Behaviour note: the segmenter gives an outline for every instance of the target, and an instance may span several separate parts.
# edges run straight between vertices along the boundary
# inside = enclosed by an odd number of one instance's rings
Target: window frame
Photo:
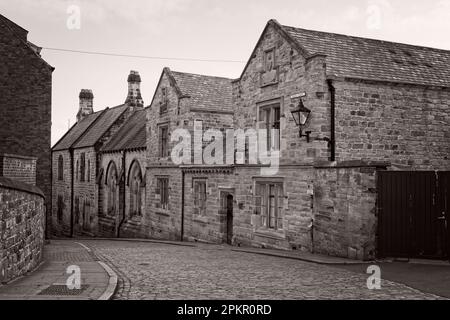
[[[282,135],[281,124],[281,120],[283,116],[283,106],[282,99],[275,99],[277,100],[272,100],[262,103],[257,104],[257,116],[258,130],[267,130],[266,143],[266,151],[281,151],[281,140]],[[262,112],[264,112],[264,117],[262,117]],[[265,127],[261,128],[262,124]]]
[[[195,213],[201,216],[205,216],[206,215],[206,211],[208,194],[208,182],[207,178],[194,178],[192,181],[193,196],[194,212]],[[201,188],[197,188],[197,185],[201,185],[199,184],[203,185],[202,190],[198,190]],[[196,192],[200,191],[200,193]]]
[[[64,159],[62,155],[59,155],[58,160],[58,181],[64,181]]]
[[[170,124],[167,123],[158,125],[158,146],[159,158],[167,158],[169,155],[169,125]],[[165,134],[165,139],[163,136],[163,131]]]
[[[161,90],[161,97],[160,110],[160,114],[163,114],[168,112],[168,91],[167,87],[162,87]]]
[[[160,209],[165,210],[169,210],[169,194],[170,190],[169,185],[169,177],[161,176],[160,177],[156,177],[156,188],[155,193],[160,196],[159,197],[159,201],[156,206]]]
[[[85,182],[86,164],[86,155],[84,152],[80,154],[80,182]]]
[[[261,227],[268,230],[272,230],[276,231],[280,230],[284,230],[284,197],[285,199],[284,191],[285,189],[284,182],[276,180],[256,180],[254,187],[254,214],[261,216]],[[273,203],[271,202],[273,197]]]

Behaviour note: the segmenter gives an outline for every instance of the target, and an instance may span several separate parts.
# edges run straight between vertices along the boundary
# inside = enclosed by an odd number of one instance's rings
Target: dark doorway
[[[387,172],[379,172],[378,181],[378,249],[380,257],[397,257],[443,259],[449,256],[448,224],[450,216],[448,209],[448,191],[450,184],[448,173],[424,172]]]
[[[226,206],[227,218],[227,244],[232,244],[233,232],[233,196],[230,194],[228,194],[226,198],[226,202],[227,208]]]
[[[220,209],[219,213],[221,222],[221,226],[223,237],[223,242],[231,245],[233,238],[233,193],[230,191],[220,191]]]

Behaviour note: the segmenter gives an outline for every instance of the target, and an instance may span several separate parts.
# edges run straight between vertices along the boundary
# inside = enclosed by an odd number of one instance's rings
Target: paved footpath
[[[368,275],[341,269],[335,266],[320,264],[285,258],[237,251],[228,246],[210,245],[183,246],[160,243],[121,241],[91,240],[79,240],[85,245],[92,249],[95,254],[114,268],[119,276],[119,285],[113,299],[172,299],[217,299],[234,300],[249,299],[253,300],[266,299],[288,299],[292,300],[309,299],[424,299],[434,300],[440,298],[432,294],[428,294],[388,280],[382,280],[382,290],[368,290],[367,285]]]
[[[115,288],[114,281],[114,275],[107,265],[97,262],[98,258],[94,255],[90,249],[74,241],[52,240],[50,244],[45,246],[44,253],[44,262],[37,270],[4,286],[0,286],[0,300],[105,300],[111,297]],[[71,274],[66,273],[69,266],[76,266],[80,268],[81,280],[81,289],[69,290],[66,283]]]

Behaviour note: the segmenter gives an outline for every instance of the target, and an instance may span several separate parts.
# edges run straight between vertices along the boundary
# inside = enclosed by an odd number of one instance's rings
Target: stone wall
[[[44,193],[47,200],[47,206],[50,210],[51,192],[51,109],[52,87],[52,76],[53,68],[44,61],[27,43],[27,31],[0,17],[0,55],[1,59],[0,72],[0,153],[10,153],[37,158],[36,169],[37,174],[36,184]]]
[[[52,153],[52,171],[53,176],[52,199],[51,230],[53,235],[58,236],[70,236],[71,221],[70,220],[71,216],[72,194],[72,168],[71,170],[72,163],[70,151],[67,150],[63,151],[57,151]],[[63,160],[63,172],[62,179],[58,176],[59,164],[59,159],[61,156]],[[58,204],[58,197],[62,197],[62,202]],[[62,214],[59,218],[58,216],[58,210],[61,210]],[[58,205],[62,205],[61,209]]]
[[[4,283],[12,280],[36,268],[41,262],[44,243],[45,209],[44,196],[41,190],[36,187],[25,184],[2,177],[0,177],[0,282]]]
[[[346,81],[335,81],[334,85],[336,89],[336,131],[337,161],[354,160],[388,161],[400,169],[415,170],[450,170],[450,90],[437,88],[395,84]]]
[[[365,260],[374,259],[376,255],[377,215],[376,209],[377,191],[377,171],[386,169],[386,164],[365,164],[359,161],[336,164],[326,164],[322,166],[316,167],[314,183],[314,211],[313,252],[354,259]]]

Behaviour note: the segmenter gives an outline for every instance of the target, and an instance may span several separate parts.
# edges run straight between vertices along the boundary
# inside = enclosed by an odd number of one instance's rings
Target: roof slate
[[[407,83],[435,86],[450,86],[450,51],[390,42],[308,30],[287,26],[280,26],[294,40],[311,55],[321,53],[327,55],[327,76],[333,76]]]
[[[134,112],[130,117],[123,125],[120,129],[108,142],[101,150],[101,152],[110,152],[133,149],[142,148],[146,148],[146,114],[145,110],[139,110]]]
[[[170,71],[180,89],[183,95],[189,96],[192,102],[192,107],[195,108],[207,110],[213,110],[231,112],[233,111],[232,96],[232,80],[225,78],[178,72]]]
[[[94,146],[97,142],[114,123],[127,109],[129,107],[126,105],[122,105],[112,108],[106,109],[102,115],[85,134],[80,140],[75,143],[74,148],[80,148]]]
[[[97,118],[101,115],[103,111],[99,111],[90,115],[86,117],[81,121],[75,124],[69,131],[53,148],[54,151],[65,150],[70,148],[85,132],[93,122],[97,120]]]

